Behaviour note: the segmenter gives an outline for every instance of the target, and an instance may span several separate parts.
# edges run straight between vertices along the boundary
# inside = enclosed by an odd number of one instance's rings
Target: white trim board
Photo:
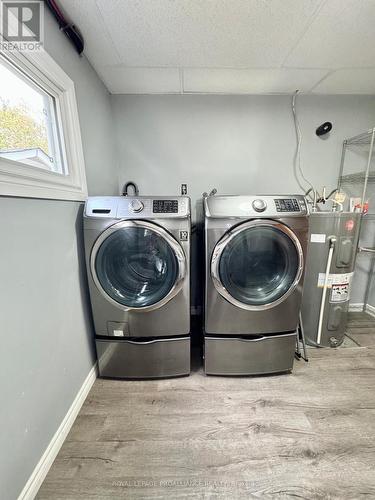
[[[349,306],[349,312],[362,312],[364,303],[350,303]]]
[[[349,312],[361,312],[363,311],[364,303],[354,303],[349,305]],[[375,306],[369,305],[371,304],[366,304],[365,308],[365,312],[366,312],[371,316],[375,317]]]
[[[95,363],[82,385],[69,409],[60,425],[27,482],[17,500],[33,500],[35,497],[47,474],[63,444],[82,406],[87,396],[97,377],[97,364]]]
[[[371,316],[375,317],[375,307],[369,304],[366,304],[366,312]]]

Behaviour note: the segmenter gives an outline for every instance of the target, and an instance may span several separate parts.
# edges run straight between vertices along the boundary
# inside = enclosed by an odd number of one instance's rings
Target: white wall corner
[[[369,304],[364,305],[364,303],[354,303],[349,305],[349,312],[363,312],[363,310],[368,314],[371,316],[375,317],[375,306],[373,306]]]
[[[17,500],[33,500],[35,497],[47,474],[63,444],[87,396],[97,377],[97,364],[95,363],[82,385],[64,418],[32,473],[19,496]]]
[[[375,317],[375,306],[369,305],[371,304],[366,304],[366,308],[365,309],[367,313],[371,316]]]

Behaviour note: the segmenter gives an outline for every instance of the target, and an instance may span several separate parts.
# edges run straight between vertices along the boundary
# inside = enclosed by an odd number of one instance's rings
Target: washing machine
[[[205,303],[204,361],[206,374],[217,375],[252,375],[292,371],[301,301],[308,234],[308,210],[305,198],[300,195],[286,196],[209,196],[204,199],[206,271]]]
[[[190,371],[190,203],[189,197],[167,197],[122,196],[118,197],[89,197],[85,205],[84,216],[84,235],[88,280],[96,338],[99,373],[101,377],[122,378],[156,378],[188,375]]]

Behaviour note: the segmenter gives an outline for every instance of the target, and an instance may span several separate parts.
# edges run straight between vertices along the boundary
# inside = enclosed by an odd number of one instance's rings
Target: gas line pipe
[[[322,295],[319,316],[318,328],[317,337],[317,344],[320,345],[321,339],[322,328],[324,312],[325,308],[325,303],[329,278],[330,270],[336,241],[336,237],[332,236],[329,239],[329,251],[327,261]]]

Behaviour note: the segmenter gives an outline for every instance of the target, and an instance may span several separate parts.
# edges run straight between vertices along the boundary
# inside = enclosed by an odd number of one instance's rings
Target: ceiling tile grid
[[[124,93],[133,94],[156,94],[181,93],[181,78],[179,69],[175,68],[140,68],[117,66],[100,66],[98,73],[101,78],[106,82],[108,87],[113,94],[120,94]]]
[[[306,93],[375,93],[372,82],[375,66],[375,0],[79,0],[60,0],[61,5],[69,16],[81,29],[86,41],[85,53],[111,93],[226,93],[250,94],[290,93],[297,89]]]
[[[375,0],[327,0],[295,48],[289,55],[284,64],[287,67],[310,68],[317,67],[334,69],[343,68],[375,67]]]
[[[189,68],[183,70],[183,90],[187,93],[219,93],[242,94],[260,94],[285,93],[289,94],[297,90],[301,92],[308,92],[316,84],[327,75],[327,71],[323,70],[277,69],[213,69]]]
[[[107,29],[111,33],[117,49],[122,55],[122,64],[132,66],[216,67],[277,67],[281,65],[289,49],[294,46],[309,24],[311,18],[321,4],[321,0],[158,0],[95,0]]]
[[[343,69],[332,72],[324,79],[312,89],[312,93],[327,94],[360,94],[371,95],[375,94],[375,68],[355,69],[357,70],[349,69]]]

